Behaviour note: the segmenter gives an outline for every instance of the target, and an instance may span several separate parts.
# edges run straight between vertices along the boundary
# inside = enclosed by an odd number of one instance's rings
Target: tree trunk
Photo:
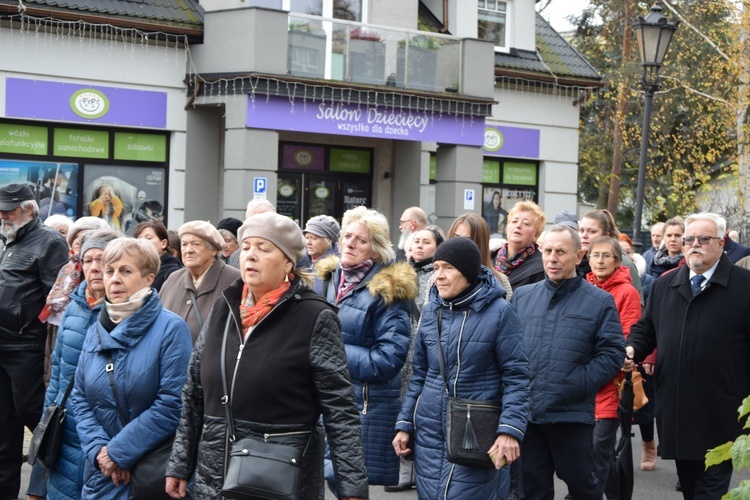
[[[607,208],[616,219],[621,181],[621,175],[623,160],[623,126],[627,109],[628,97],[627,67],[630,60],[633,34],[630,22],[631,16],[631,0],[627,0],[623,3],[625,7],[621,66],[620,81],[618,87],[618,96],[613,135],[613,152]]]

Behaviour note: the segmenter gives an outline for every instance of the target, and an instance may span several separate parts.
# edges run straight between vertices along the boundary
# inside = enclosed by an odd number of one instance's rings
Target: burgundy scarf
[[[375,259],[368,259],[357,265],[347,268],[341,265],[342,272],[336,298],[336,303],[339,303],[354,287],[360,283],[375,264]]]
[[[495,269],[507,276],[509,275],[513,269],[519,266],[527,259],[538,250],[538,245],[534,243],[524,248],[514,256],[509,259],[507,255],[508,249],[508,243],[500,248],[496,257],[495,265]]]

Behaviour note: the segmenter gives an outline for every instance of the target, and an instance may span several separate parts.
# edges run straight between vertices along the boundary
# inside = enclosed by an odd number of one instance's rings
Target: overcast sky
[[[552,0],[550,5],[545,10],[542,15],[558,32],[571,30],[573,27],[566,19],[567,16],[580,14],[584,7],[588,5],[588,0]]]

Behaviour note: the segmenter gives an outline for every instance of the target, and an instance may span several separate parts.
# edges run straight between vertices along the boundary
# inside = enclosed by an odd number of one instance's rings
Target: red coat
[[[593,272],[589,272],[586,277],[588,282],[608,292],[613,295],[620,319],[624,335],[627,339],[631,326],[641,317],[641,305],[640,296],[637,290],[632,284],[629,267],[620,265],[610,277],[603,281],[598,281]],[[615,383],[615,379],[621,379],[622,375],[618,374],[616,378],[609,382],[598,391],[596,398],[595,416],[597,420],[604,418],[617,418],[617,410],[619,403],[619,397]]]

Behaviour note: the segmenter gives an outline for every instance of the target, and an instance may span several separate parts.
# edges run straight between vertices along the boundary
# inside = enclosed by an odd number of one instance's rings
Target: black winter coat
[[[707,450],[734,439],[742,432],[737,410],[745,396],[750,394],[750,281],[750,271],[733,265],[723,254],[713,275],[700,293],[693,297],[689,277],[689,268],[685,266],[658,279],[652,286],[644,315],[632,328],[626,343],[635,349],[635,362],[641,362],[655,347],[659,349],[654,376],[656,392],[656,415],[662,459],[703,460]]]
[[[47,327],[37,317],[45,304],[47,295],[53,285],[62,266],[68,262],[68,246],[64,239],[57,231],[42,224],[40,218],[36,217],[27,224],[19,229],[15,240],[5,245],[0,258],[0,350],[24,350],[43,351],[47,334]]]
[[[181,262],[169,252],[166,252],[160,256],[160,266],[158,274],[156,276],[152,285],[157,291],[160,291],[161,287],[171,273],[180,269],[183,267]]]
[[[241,335],[239,308],[243,286],[239,279],[223,292],[223,297],[217,301],[194,348],[183,393],[183,410],[166,476],[188,479],[195,474],[194,499],[219,499],[225,471],[228,436],[222,397],[220,350],[228,313],[232,315],[227,346],[226,367],[237,440],[252,436],[262,440],[264,434],[270,434],[268,441],[304,447],[312,430],[313,434],[303,467],[301,499],[310,500],[323,498],[323,434],[319,419],[321,414],[332,450],[339,496],[368,497],[368,491],[358,412],[346,363],[345,352],[335,308],[296,280],[271,312],[257,324],[240,351]]]

